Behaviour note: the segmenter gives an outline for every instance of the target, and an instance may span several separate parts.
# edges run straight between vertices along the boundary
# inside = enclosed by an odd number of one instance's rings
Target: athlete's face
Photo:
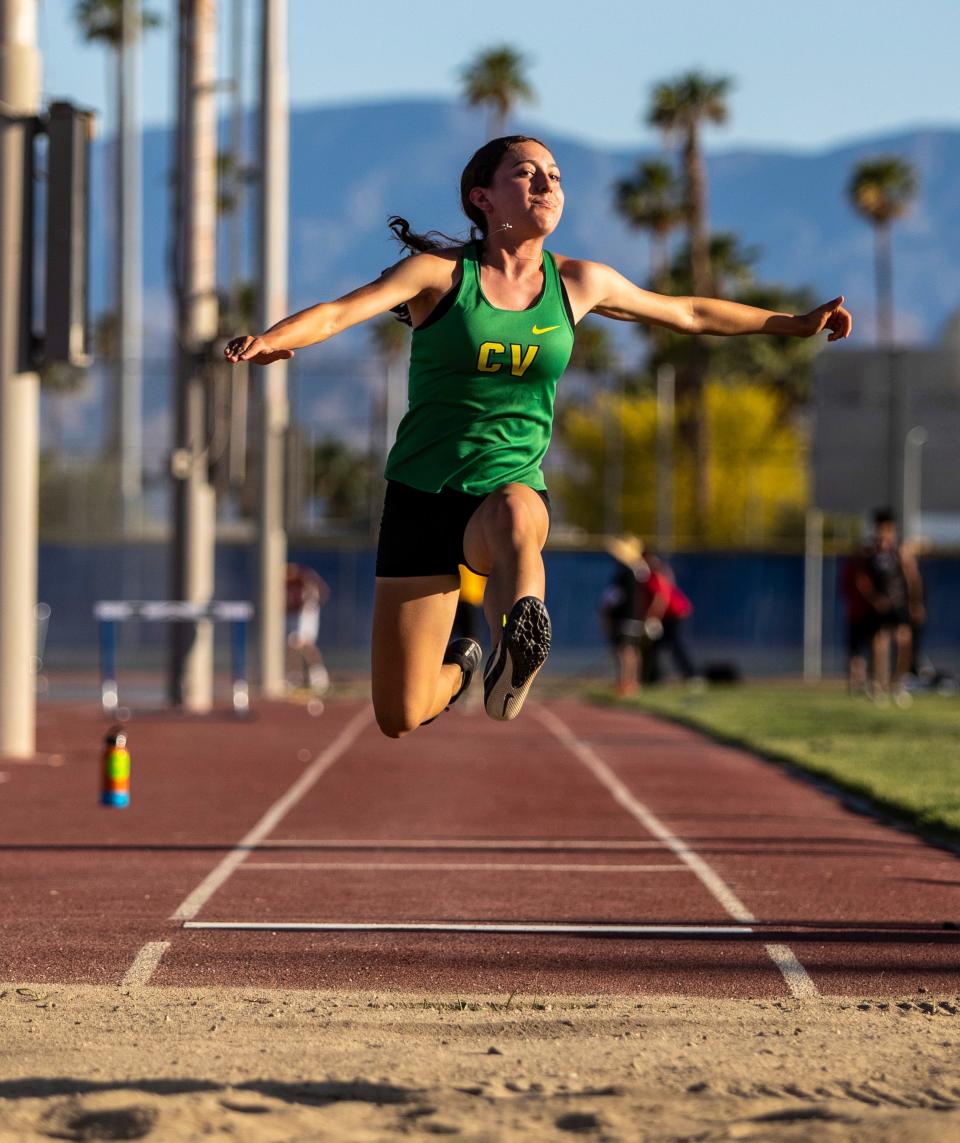
[[[525,142],[510,149],[504,156],[489,188],[474,188],[470,197],[487,214],[489,235],[508,223],[513,237],[544,236],[550,234],[560,222],[564,201],[559,168],[550,152],[539,143]]]

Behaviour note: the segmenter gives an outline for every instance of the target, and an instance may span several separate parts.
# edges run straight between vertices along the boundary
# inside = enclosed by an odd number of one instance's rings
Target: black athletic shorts
[[[458,574],[458,564],[469,566],[464,558],[463,541],[468,522],[486,496],[469,494],[446,488],[437,493],[424,492],[395,481],[388,481],[380,526],[375,575],[379,577],[408,577],[429,575]],[[550,500],[546,491],[537,491],[548,510],[551,514]]]
[[[857,620],[848,621],[847,633],[848,637],[847,643],[848,655],[852,657],[865,656],[869,653],[872,639],[877,629],[875,621],[871,614]]]
[[[909,610],[906,606],[897,606],[886,612],[877,612],[873,617],[874,630],[894,629],[901,626],[909,626],[911,622]]]

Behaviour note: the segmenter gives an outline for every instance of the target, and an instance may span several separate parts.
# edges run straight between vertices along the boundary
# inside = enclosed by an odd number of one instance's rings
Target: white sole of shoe
[[[533,682],[548,657],[551,641],[551,626],[549,616],[542,602],[531,597],[519,602],[524,606],[515,619],[511,612],[510,634],[504,636],[493,653],[484,677],[485,688],[485,710],[489,717],[501,721],[511,721],[519,714]]]

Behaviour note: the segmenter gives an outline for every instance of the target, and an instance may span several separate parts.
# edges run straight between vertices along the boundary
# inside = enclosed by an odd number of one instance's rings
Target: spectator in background
[[[864,592],[872,610],[874,631],[872,642],[873,666],[873,695],[879,702],[888,701],[891,696],[901,705],[908,705],[911,700],[903,685],[903,679],[909,668],[912,650],[911,599],[916,613],[918,593],[916,563],[911,557],[905,566],[901,556],[894,516],[887,508],[874,513],[874,535],[866,556]]]
[[[641,586],[641,597],[644,605],[641,680],[646,685],[657,683],[663,676],[661,655],[664,650],[669,649],[677,669],[685,681],[693,680],[696,673],[683,639],[682,625],[694,611],[689,599],[676,585],[674,576],[668,564],[650,551],[646,556],[647,574]]]
[[[647,603],[641,596],[640,587],[649,575],[649,569],[643,558],[643,542],[635,535],[623,535],[609,539],[605,548],[617,563],[614,574],[601,599],[600,610],[604,630],[616,660],[616,693],[626,696],[635,693],[639,685],[640,671],[640,648],[643,635],[643,611]]]
[[[291,563],[286,566],[286,609],[288,620],[288,647],[298,655],[303,678],[303,685],[319,695],[325,693],[330,684],[329,675],[317,643],[321,609],[330,597],[329,587],[320,575],[311,568]]]
[[[843,561],[840,571],[840,593],[843,601],[847,630],[847,670],[848,690],[850,694],[868,694],[868,662],[871,656],[872,640],[876,630],[875,615],[871,601],[873,594],[872,582],[869,577],[867,563],[870,551],[869,547],[861,542]]]

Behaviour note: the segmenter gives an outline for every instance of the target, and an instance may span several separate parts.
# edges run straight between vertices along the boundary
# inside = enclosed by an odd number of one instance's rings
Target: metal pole
[[[902,520],[903,538],[907,540],[915,539],[921,532],[920,524],[922,500],[922,449],[928,438],[927,431],[921,426],[913,426],[904,439],[902,506]]]
[[[117,293],[119,321],[119,454],[123,534],[139,533],[142,523],[142,250],[141,203],[142,162],[139,103],[140,71],[140,46],[142,35],[140,0],[123,0],[122,15],[123,32],[119,60],[118,187],[119,236]]]
[[[908,394],[902,353],[890,347],[886,354],[888,382],[887,469],[887,487],[886,504],[892,511],[896,511],[902,495],[904,479],[903,465],[904,461],[904,441],[908,419]]]
[[[675,426],[675,370],[672,365],[664,364],[658,368],[656,378],[656,449],[657,483],[656,495],[657,511],[657,544],[663,553],[671,552],[674,542],[675,525],[674,512],[674,458],[673,454]]]
[[[407,389],[408,371],[405,357],[399,354],[388,354],[386,368],[386,394],[383,455],[384,461],[396,438],[398,427],[407,406]]]
[[[0,756],[24,758],[34,755],[36,747],[36,618],[37,586],[39,380],[30,366],[30,296],[27,288],[32,260],[31,151],[40,90],[40,57],[36,47],[37,0],[0,0]]]
[[[231,189],[234,199],[234,209],[229,216],[228,227],[229,239],[228,260],[230,293],[232,308],[236,306],[246,261],[244,254],[245,221],[244,217],[246,164],[245,159],[244,132],[243,82],[244,72],[244,0],[232,0],[231,49],[230,151],[233,177]]]
[[[228,239],[229,307],[231,321],[240,329],[252,324],[251,315],[242,313],[241,294],[244,273],[248,262],[246,247],[246,182],[248,166],[246,161],[244,97],[245,0],[232,0],[231,53],[230,153],[233,163],[233,209],[227,220]],[[249,392],[249,365],[237,362],[230,371],[229,418],[227,477],[230,488],[235,489],[243,484],[246,478]]]
[[[260,123],[261,137],[260,159],[261,185],[260,208],[260,327],[265,330],[287,313],[289,138],[286,54],[287,0],[262,0]],[[278,697],[283,693],[285,649],[284,637],[285,617],[284,582],[287,546],[284,516],[284,448],[289,417],[286,362],[276,362],[261,371],[261,478],[258,541],[258,649],[260,689],[263,697]]]
[[[805,557],[804,572],[804,635],[803,676],[806,681],[817,681],[822,678],[823,578],[823,529],[824,513],[816,509],[808,509],[806,516]]]
[[[179,0],[180,53],[177,178],[178,214],[177,302],[178,348],[176,445],[171,463],[174,486],[173,598],[191,603],[208,604],[214,595],[215,495],[209,479],[208,381],[203,372],[217,334],[218,308],[216,289],[216,71],[215,32],[216,0]],[[213,677],[213,633],[210,619],[173,625],[169,700],[192,711],[207,711],[212,705]]]
[[[606,535],[612,535],[623,530],[623,517],[624,452],[625,448],[623,421],[624,389],[624,375],[617,361],[610,379],[609,401],[605,418],[604,465],[604,506],[603,525]]]

